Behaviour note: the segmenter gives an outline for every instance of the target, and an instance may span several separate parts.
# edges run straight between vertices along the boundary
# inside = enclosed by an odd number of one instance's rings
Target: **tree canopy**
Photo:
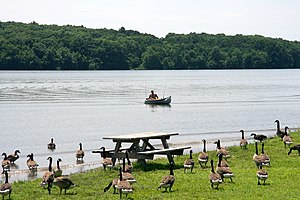
[[[77,26],[67,25],[63,26],[53,25],[41,25],[35,22],[29,24],[16,22],[0,22],[0,70],[109,70],[152,69],[158,70],[195,69],[263,69],[286,68],[300,68],[300,43],[297,41],[289,41],[278,38],[270,38],[257,35],[243,35],[227,36],[223,34],[211,35],[213,34],[200,33],[180,34],[170,33],[163,38],[158,38],[149,34],[143,34],[137,31],[131,30],[126,30],[123,26],[119,30],[105,29],[92,29],[81,26]]]

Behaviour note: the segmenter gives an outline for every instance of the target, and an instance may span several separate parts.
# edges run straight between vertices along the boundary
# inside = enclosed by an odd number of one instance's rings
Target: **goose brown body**
[[[191,150],[190,149],[189,158],[190,159],[185,160],[184,163],[184,174],[186,171],[186,169],[191,169],[191,173],[192,173],[194,166],[194,161],[192,157],[192,155],[193,151]]]
[[[223,181],[225,177],[226,178],[230,178],[231,182],[233,181],[232,178],[234,175],[230,168],[228,167],[223,167],[221,166],[222,156],[224,155],[220,154],[219,155],[219,160],[217,168],[216,167],[216,171],[221,177]]]
[[[288,133],[288,129],[289,129],[286,125],[285,130],[285,132],[283,138],[282,139],[284,143],[284,144],[285,149],[287,144],[289,146],[293,143],[292,138]]]
[[[42,178],[41,186],[44,187],[47,185],[47,189],[49,194],[51,193],[52,184],[54,180],[54,174],[52,170],[52,157],[48,157],[47,160],[49,160],[49,164],[48,171],[44,173],[43,177]]]
[[[211,160],[211,172],[208,177],[209,177],[209,178],[211,184],[211,186],[213,189],[215,184],[216,186],[217,189],[218,187],[221,182],[222,184],[222,179],[220,175],[221,174],[216,173],[214,169],[213,160]]]
[[[122,195],[123,193],[126,194],[126,197],[128,193],[132,193],[133,191],[132,185],[127,181],[123,180],[122,169],[120,166],[119,170],[120,174],[120,178],[115,187],[119,190],[120,198],[122,198]]]
[[[103,166],[103,167],[105,171],[107,167],[111,169],[112,167],[113,169],[113,163],[112,159],[108,158],[106,158],[106,154],[105,147],[103,147],[99,148],[103,150],[103,155],[102,162],[101,162]]]
[[[200,153],[198,157],[198,161],[201,167],[203,167],[202,163],[203,164],[204,164],[206,168],[207,161],[208,163],[209,156],[206,152],[206,141],[205,139],[201,140],[203,141],[203,151]]]
[[[240,147],[246,149],[248,144],[247,140],[244,138],[244,130],[240,130],[241,134],[242,134],[241,137],[240,143]]]
[[[8,158],[6,153],[5,152],[1,155],[4,157],[2,163],[2,167],[3,171],[10,171],[10,164],[11,164],[9,159]]]
[[[54,179],[53,184],[54,185],[60,188],[60,194],[61,194],[63,189],[65,190],[64,193],[65,194],[66,194],[66,190],[69,189],[70,189],[76,186],[68,177],[60,176],[62,177],[58,177]]]
[[[9,195],[9,200],[12,192],[12,186],[8,181],[8,172],[6,171],[2,172],[5,174],[5,183],[1,184],[0,187],[0,193],[2,196],[4,200],[4,196]]]
[[[79,148],[76,152],[76,156],[77,160],[83,160],[84,156],[85,156],[85,154],[82,148],[82,143],[79,143]]]
[[[32,172],[30,173],[35,173],[37,171],[37,167],[39,166],[35,160],[33,158],[33,153],[29,154],[26,156],[29,157],[26,163],[28,167],[28,169]]]
[[[173,170],[174,164],[172,161],[170,164],[170,174],[163,177],[158,188],[157,189],[157,190],[161,188],[165,188],[165,191],[167,191],[168,187],[170,192],[172,191],[172,187],[174,184],[175,180],[175,176]]]
[[[7,156],[8,160],[12,163],[14,163],[17,159],[18,161],[19,157],[18,153],[20,153],[20,151],[19,150],[15,150],[14,153]]]

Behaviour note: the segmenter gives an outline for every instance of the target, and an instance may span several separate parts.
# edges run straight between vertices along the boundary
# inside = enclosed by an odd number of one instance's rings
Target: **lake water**
[[[291,128],[299,128],[300,94],[300,69],[290,69],[286,70],[242,70],[188,71],[0,71],[0,129],[1,139],[0,152],[12,153],[16,149],[21,150],[21,157],[17,162],[17,167],[12,174],[17,174],[14,179],[24,179],[28,178],[26,162],[26,155],[33,152],[37,161],[42,169],[48,166],[47,157],[51,156],[56,160],[59,156],[63,161],[64,173],[70,173],[100,166],[100,155],[92,154],[91,150],[104,146],[108,148],[114,148],[114,142],[102,139],[106,136],[153,131],[158,132],[179,132],[180,136],[172,136],[169,142],[175,145],[192,145],[195,152],[200,150],[202,139],[207,139],[209,149],[215,148],[214,141],[220,138],[223,145],[237,144],[240,137],[239,129],[244,129],[249,140],[252,132],[274,135],[276,126],[274,120],[279,119],[283,128],[286,124]],[[142,102],[153,88],[160,97],[172,95],[172,102],[170,106],[156,106],[146,105]],[[86,154],[83,164],[76,164],[75,153],[79,146],[80,141]],[[52,136],[58,148],[52,152],[46,148]]]

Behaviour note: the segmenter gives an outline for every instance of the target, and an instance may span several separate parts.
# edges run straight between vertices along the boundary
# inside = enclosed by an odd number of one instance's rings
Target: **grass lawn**
[[[134,184],[134,192],[128,195],[128,199],[179,199],[265,199],[299,199],[300,169],[300,158],[297,151],[293,151],[290,156],[286,155],[289,149],[285,149],[282,141],[276,137],[265,141],[265,151],[271,158],[271,167],[265,167],[270,175],[265,185],[257,186],[256,166],[252,159],[255,149],[253,144],[248,145],[248,149],[244,150],[238,146],[228,147],[232,156],[228,161],[231,168],[234,174],[233,183],[226,179],[219,187],[219,189],[212,189],[208,177],[210,172],[209,161],[207,168],[201,168],[197,161],[198,153],[192,154],[196,163],[193,174],[188,171],[184,174],[183,163],[190,155],[181,156],[174,158],[176,165],[174,171],[176,178],[173,188],[174,192],[164,192],[164,189],[157,190],[159,183],[163,176],[169,174],[167,159],[159,159],[152,161],[148,161],[148,169],[144,171],[138,163],[134,163],[134,169],[133,174],[138,182]],[[67,191],[67,195],[59,195],[59,189],[54,185],[50,196],[47,190],[40,187],[40,183],[41,179],[30,181],[21,181],[13,183],[13,190],[11,199],[15,200],[22,199],[90,199],[119,199],[119,194],[113,194],[113,187],[105,194],[103,190],[113,178],[117,177],[118,171],[117,166],[115,169],[103,171],[103,168],[94,169],[87,172],[71,175],[70,179],[79,186]],[[294,144],[300,144],[300,131],[292,133]],[[213,159],[216,167],[217,159],[216,151],[210,151],[208,155]],[[259,152],[261,147],[259,144]]]

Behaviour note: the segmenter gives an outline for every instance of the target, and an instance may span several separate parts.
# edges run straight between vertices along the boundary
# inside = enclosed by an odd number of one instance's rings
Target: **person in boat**
[[[158,95],[153,92],[155,91],[151,90],[151,94],[149,95],[148,99],[159,99]]]

